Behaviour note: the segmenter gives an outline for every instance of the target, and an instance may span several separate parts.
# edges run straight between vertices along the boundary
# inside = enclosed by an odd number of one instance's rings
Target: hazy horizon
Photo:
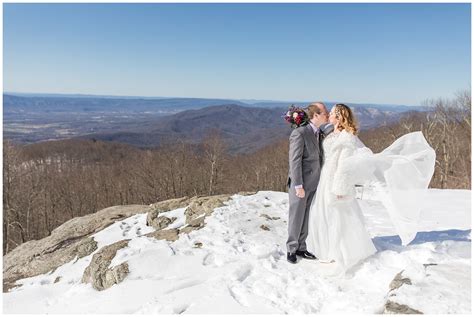
[[[339,102],[351,104],[383,105],[392,106],[420,107],[419,105],[405,104],[395,104],[379,102],[361,102],[343,101],[325,100],[321,100],[316,98],[311,100],[289,100],[267,99],[238,98],[225,98],[203,97],[192,97],[170,96],[155,96],[121,95],[94,94],[80,93],[65,93],[31,92],[20,92],[4,91],[3,94],[6,95],[15,95],[20,96],[24,95],[39,96],[81,96],[85,98],[89,97],[92,98],[96,97],[99,98],[114,98],[121,99],[119,98],[134,99],[201,99],[224,100],[231,100],[243,102],[249,101],[260,102],[271,102],[282,103],[286,102],[291,103],[306,103],[318,101],[327,102]]]

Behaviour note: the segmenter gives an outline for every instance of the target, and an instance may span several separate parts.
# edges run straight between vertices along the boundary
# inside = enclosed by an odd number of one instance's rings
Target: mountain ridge
[[[44,103],[46,98],[54,101],[63,100],[70,103],[77,99],[82,102],[102,100],[110,104],[110,100],[119,103],[125,101],[130,102],[134,101],[147,102],[150,106],[154,106],[166,104],[173,106],[179,105],[179,108],[193,108],[205,105],[205,106],[231,103],[245,105],[252,107],[287,107],[292,104],[302,106],[306,106],[313,101],[289,101],[269,100],[247,99],[217,98],[178,97],[151,97],[129,96],[98,95],[76,94],[56,94],[26,93],[4,93],[4,106],[11,107],[10,98],[25,98],[31,101],[35,98],[41,99]],[[402,109],[403,111],[414,110],[421,110],[425,107],[410,105],[363,103],[344,102],[351,106],[357,106],[378,107],[386,109]],[[337,102],[329,101],[323,101],[328,106],[335,104]]]
[[[22,143],[32,143],[48,140],[75,138],[89,138],[126,143],[141,147],[154,147],[166,142],[173,142],[181,139],[194,144],[201,143],[211,130],[219,130],[230,151],[235,154],[252,152],[288,136],[291,130],[283,118],[288,108],[287,103],[262,103],[251,105],[232,100],[188,98],[182,99],[137,99],[42,97],[19,97],[4,94],[4,137]],[[407,112],[405,108],[397,109],[353,105],[349,104],[354,110],[362,129],[367,129],[394,122]],[[410,112],[418,110],[409,108]]]
[[[189,143],[197,144],[202,142],[212,130],[219,130],[224,143],[228,144],[230,152],[235,154],[252,152],[289,136],[291,129],[290,125],[283,118],[287,108],[255,108],[234,104],[227,104],[183,111],[178,113],[158,118],[128,129],[112,133],[99,133],[80,136],[80,138],[95,139],[127,143],[137,146],[159,146],[163,141],[170,142],[182,139]],[[353,107],[362,128],[367,129],[396,121],[400,118],[400,113],[361,107]]]

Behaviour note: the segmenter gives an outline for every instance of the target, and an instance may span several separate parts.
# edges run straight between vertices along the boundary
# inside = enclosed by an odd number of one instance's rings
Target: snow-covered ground
[[[23,286],[3,295],[3,313],[138,313],[142,314],[165,313],[327,313],[334,312],[380,313],[388,298],[389,284],[398,272],[405,269],[404,276],[411,278],[412,285],[402,285],[390,299],[426,313],[471,313],[471,192],[460,190],[430,190],[428,203],[422,212],[420,232],[414,242],[405,248],[401,246],[382,204],[372,200],[361,201],[368,228],[379,251],[352,269],[343,277],[331,274],[334,264],[326,264],[302,259],[296,266],[287,262],[285,244],[287,233],[288,194],[278,192],[260,192],[252,196],[235,196],[223,207],[217,209],[206,220],[206,228],[183,235],[175,242],[160,241],[140,235],[153,231],[146,223],[146,214],[140,214],[114,224],[94,235],[100,247],[127,238],[132,238],[127,248],[119,250],[111,266],[128,261],[130,273],[123,282],[103,291],[95,291],[91,285],[81,283],[82,274],[93,255],[63,265],[52,273],[21,280]],[[169,228],[179,227],[184,224],[184,208],[168,212],[170,216],[179,217]],[[260,225],[265,225],[270,230],[263,230]],[[59,275],[62,280],[53,283]]]

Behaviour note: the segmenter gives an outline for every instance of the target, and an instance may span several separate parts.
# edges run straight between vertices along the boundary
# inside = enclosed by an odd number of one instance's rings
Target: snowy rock
[[[75,258],[81,258],[90,254],[97,249],[97,243],[91,238],[85,238],[81,237],[77,238],[72,238],[60,241],[62,242],[40,251],[38,254],[32,254],[27,250],[13,254],[13,258],[19,260],[16,264],[11,262],[12,260],[8,253],[4,258],[4,267],[6,262],[8,266],[4,272],[3,291],[6,292],[15,285],[15,281],[19,279],[45,273],[51,271],[64,264],[71,261]]]
[[[205,223],[205,221],[204,221],[206,216],[207,215],[203,214],[202,215],[193,219],[191,219],[187,222],[188,226],[189,226],[195,229],[199,229],[203,227],[204,227]]]
[[[186,217],[186,224],[192,227],[202,227],[204,223],[204,218],[212,213],[214,209],[220,207],[224,206],[224,202],[228,201],[231,195],[215,195],[217,196],[199,197],[193,197],[190,204],[186,209],[185,213]]]
[[[97,250],[97,243],[90,236],[104,229],[115,222],[139,213],[147,212],[150,207],[142,205],[130,205],[126,206],[115,206],[107,208],[86,216],[73,218],[52,231],[51,235],[40,240],[31,240],[19,246],[7,254],[3,258],[3,286],[4,292],[8,291],[15,283],[19,279],[30,277],[49,272],[73,260],[77,257],[79,259],[88,255]]]
[[[104,247],[97,252],[92,258],[90,265],[85,269],[82,280],[83,283],[91,283],[94,289],[101,291],[121,282],[129,272],[128,265],[125,261],[119,265],[109,268],[109,266],[116,254],[118,250],[125,248],[131,239],[125,239]]]
[[[176,209],[185,207],[190,204],[190,198],[186,196],[184,197],[175,199],[171,199],[163,201],[150,205],[151,210],[147,216],[147,225],[155,227],[158,230],[162,229],[157,224],[157,218],[159,218],[159,214],[170,211]]]
[[[423,313],[406,305],[393,302],[389,300],[385,305],[384,310],[384,314],[423,314]]]
[[[265,231],[269,231],[270,230],[267,226],[262,224],[260,227],[261,229]]]
[[[182,233],[190,233],[190,232],[204,227],[205,221],[205,217],[211,214],[215,208],[224,206],[224,202],[229,200],[231,195],[217,195],[213,196],[195,196],[191,198],[185,197],[177,199],[173,199],[157,203],[150,206],[152,209],[147,216],[147,225],[152,226],[156,229],[159,230],[163,229],[167,227],[177,219],[169,218],[165,216],[161,216],[159,215],[175,209],[187,207],[185,211],[186,219],[186,226],[182,228]],[[251,195],[251,192],[244,192],[243,195]]]
[[[203,228],[205,225],[205,218],[211,214],[214,210],[216,208],[224,206],[224,203],[230,199],[231,195],[217,195],[213,196],[195,196],[191,198],[175,199],[153,205],[153,210],[148,213],[147,218],[147,225],[152,226],[158,230],[147,235],[160,239],[165,239],[169,241],[173,241],[177,239],[178,233],[188,233]],[[186,207],[184,212],[185,216],[185,223],[179,230],[171,231],[160,230],[166,228],[178,218],[172,216],[171,219],[165,216],[158,216],[163,213],[168,213],[168,209],[174,207],[177,209]],[[251,193],[243,193],[247,195]]]
[[[176,241],[178,238],[179,230],[177,229],[170,229],[166,230],[159,230],[146,234],[145,236],[154,238],[158,240]]]
[[[237,195],[242,196],[251,196],[257,194],[257,192],[255,191],[241,191],[243,192],[238,192]]]
[[[384,310],[384,314],[421,314],[423,313],[408,306],[404,304],[400,304],[394,301],[389,300],[385,303]],[[397,274],[391,282],[389,286],[390,289],[388,297],[394,297],[397,295],[392,292],[405,284],[408,285],[413,285],[410,279],[402,276],[404,269]]]
[[[416,264],[412,263],[403,271],[398,273],[390,284],[390,291],[387,296],[388,300],[385,305],[384,310],[389,313],[415,313],[434,314],[442,312],[447,313],[454,313],[462,311],[468,312],[470,308],[470,264],[467,262],[470,257],[470,253],[464,253],[470,249],[470,242],[462,242],[444,241],[435,246],[436,251],[432,253],[426,253],[424,259],[428,260],[432,263],[420,263]],[[458,251],[462,249],[466,250],[461,252],[456,253],[455,258],[447,262],[445,259],[447,253],[454,253],[452,250]],[[436,253],[438,263],[431,262]],[[430,243],[427,243],[427,247],[430,247]]]
[[[157,230],[160,230],[165,228],[175,221],[177,218],[175,217],[169,218],[165,216],[160,216],[154,219],[153,219],[147,223],[148,225],[153,227]]]
[[[155,203],[149,206],[153,209],[153,210],[158,212],[159,213],[185,207],[190,204],[189,203],[190,199],[188,196],[184,196],[184,197],[162,201]]]
[[[397,289],[403,285],[403,284],[412,285],[411,280],[408,278],[402,276],[403,271],[402,271],[398,273],[392,281],[389,286],[390,287],[390,291]]]
[[[187,234],[193,231],[200,229],[202,227],[195,227],[188,225],[186,225],[186,226],[180,229],[179,228],[179,233],[182,233]]]

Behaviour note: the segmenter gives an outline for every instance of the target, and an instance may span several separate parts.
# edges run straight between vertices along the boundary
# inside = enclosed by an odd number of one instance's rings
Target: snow
[[[180,235],[180,239],[172,243],[142,236],[154,229],[146,225],[146,214],[139,214],[114,224],[94,235],[100,247],[125,239],[131,239],[127,247],[118,251],[110,266],[115,266],[127,260],[130,272],[123,282],[103,291],[95,291],[91,285],[81,283],[82,274],[94,254],[65,264],[53,272],[19,281],[23,285],[3,295],[3,313],[136,313],[143,314],[166,313],[268,313],[381,313],[387,298],[426,313],[471,313],[471,237],[471,192],[466,190],[436,190],[432,189],[422,212],[419,235],[410,245],[403,247],[391,224],[387,213],[380,203],[373,200],[376,194],[365,192],[361,204],[369,231],[379,252],[352,268],[345,276],[334,275],[334,264],[324,264],[317,261],[301,260],[295,265],[287,263],[285,243],[287,236],[288,193],[263,191],[251,196],[234,195],[230,201],[206,218],[206,225],[203,229]],[[404,285],[389,294],[389,285],[395,275],[403,270],[403,276],[411,279],[413,285]],[[162,214],[178,219],[167,228],[179,228],[185,225],[184,207]],[[271,230],[265,231],[259,227],[264,224]],[[59,275],[62,280],[53,283]]]

